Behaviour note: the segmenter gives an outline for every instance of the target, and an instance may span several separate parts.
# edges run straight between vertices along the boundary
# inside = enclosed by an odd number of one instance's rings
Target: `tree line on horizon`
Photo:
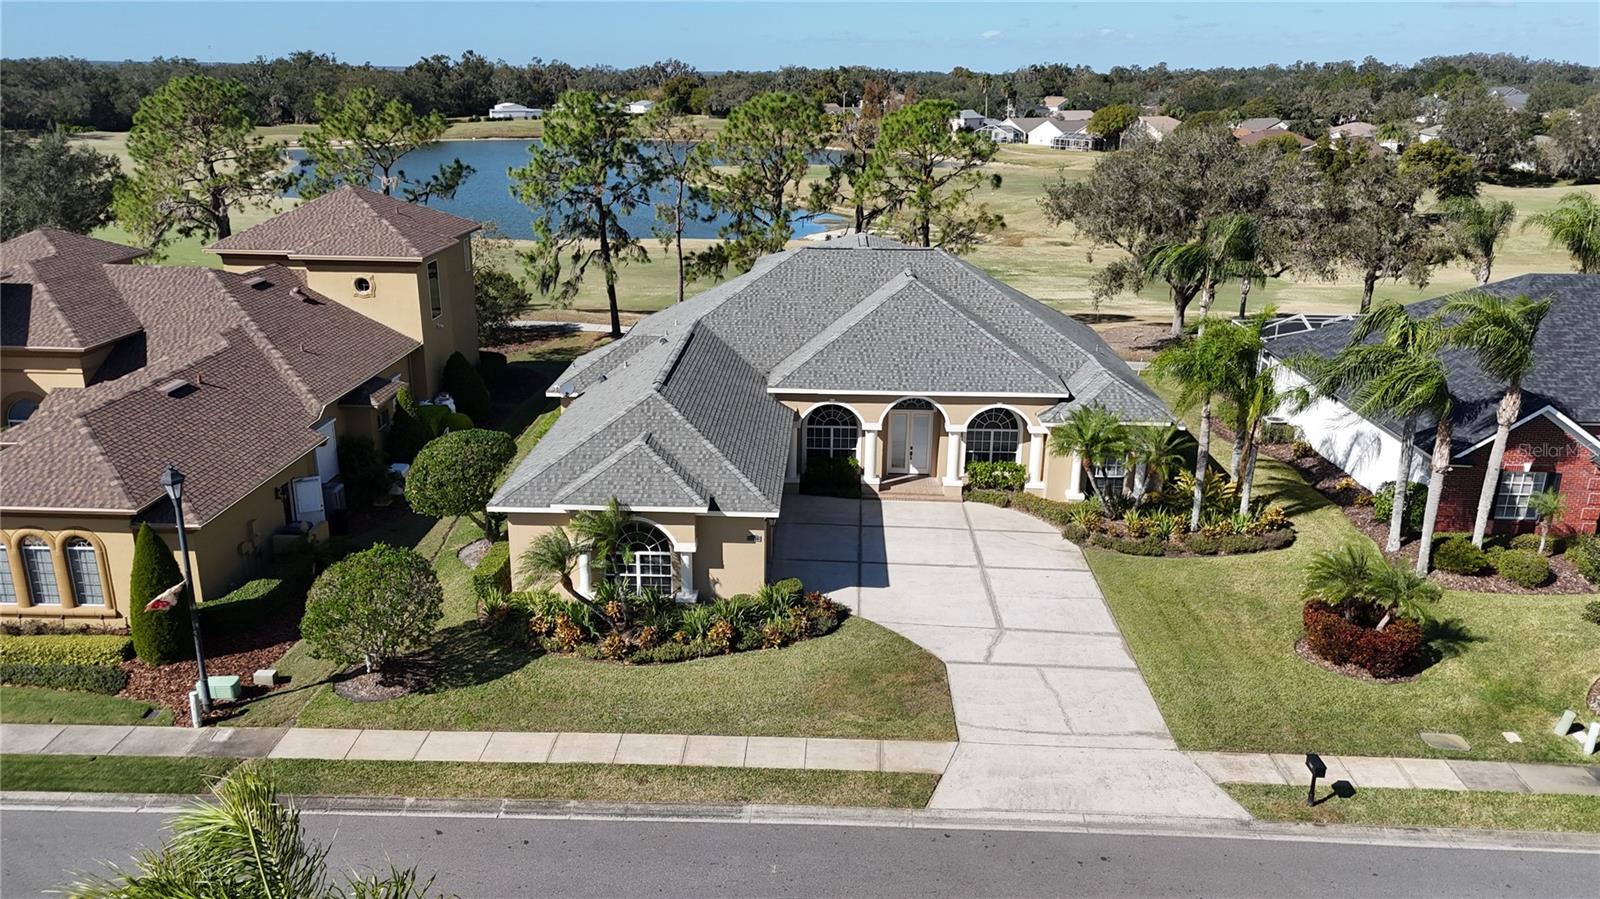
[[[6,59],[0,69],[0,127],[40,131],[58,126],[115,131],[129,130],[140,102],[174,77],[201,73],[244,85],[251,118],[261,125],[318,123],[317,97],[367,88],[425,114],[461,117],[485,114],[496,102],[509,101],[536,107],[551,106],[564,92],[579,90],[619,97],[650,97],[670,104],[677,112],[724,116],[761,93],[790,93],[817,104],[858,105],[873,81],[911,97],[941,99],[1002,118],[1008,101],[1024,107],[1044,96],[1065,96],[1072,108],[1091,109],[1126,103],[1183,119],[1199,116],[1226,119],[1276,115],[1308,134],[1334,121],[1408,121],[1422,100],[1470,88],[1510,85],[1528,90],[1530,115],[1578,106],[1600,91],[1600,67],[1490,53],[1431,57],[1410,65],[1384,63],[1376,59],[1247,67],[1173,68],[1166,66],[1114,66],[1102,73],[1082,64],[1040,63],[1002,72],[983,72],[960,66],[948,71],[902,71],[866,66],[815,68],[790,66],[768,71],[703,72],[675,58],[627,68],[534,59],[522,65],[487,58],[469,49],[457,58],[438,53],[401,68],[345,63],[332,55],[307,51],[237,63],[207,63],[181,57],[104,63],[64,57]]]

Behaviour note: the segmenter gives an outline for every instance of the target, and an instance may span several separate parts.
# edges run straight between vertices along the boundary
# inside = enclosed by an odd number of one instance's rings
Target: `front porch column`
[[[881,425],[873,424],[863,425],[861,462],[863,471],[863,481],[870,485],[876,485],[880,483],[878,458],[880,441],[879,437]]]
[[[802,444],[803,420],[796,422],[792,430],[791,441],[786,466],[785,481],[791,483],[799,481],[799,458]]]
[[[962,485],[961,472],[961,461],[964,455],[964,429],[947,428],[946,433],[948,446],[945,474],[943,481],[943,486],[958,487]]]
[[[574,585],[578,593],[585,598],[592,596],[591,582],[592,570],[592,562],[591,557],[587,552],[579,555],[576,567],[576,575]]]
[[[1070,458],[1071,468],[1071,474],[1066,494],[1067,500],[1080,500],[1084,498],[1082,479],[1083,471],[1081,457],[1078,453],[1073,453]]]
[[[676,599],[681,602],[696,602],[698,595],[694,583],[694,552],[680,550],[678,553],[680,569],[680,590]]]
[[[1048,433],[1047,429],[1040,427],[1029,426],[1029,446],[1028,481],[1025,486],[1026,489],[1045,489],[1044,475],[1044,463]]]

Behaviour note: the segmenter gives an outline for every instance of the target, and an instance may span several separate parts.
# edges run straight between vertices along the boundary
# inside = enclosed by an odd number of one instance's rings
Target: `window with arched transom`
[[[966,427],[966,462],[970,464],[974,462],[1017,461],[1021,438],[1021,424],[1016,414],[1005,408],[992,408],[979,413]]]
[[[860,422],[851,411],[839,405],[824,405],[814,410],[807,416],[805,428],[805,455],[806,459],[854,457],[860,433]]]
[[[636,520],[625,525],[616,556],[611,560],[610,569],[607,575],[626,594],[641,594],[648,590],[662,596],[673,596],[676,591],[676,566],[671,540],[663,531],[648,522]]]

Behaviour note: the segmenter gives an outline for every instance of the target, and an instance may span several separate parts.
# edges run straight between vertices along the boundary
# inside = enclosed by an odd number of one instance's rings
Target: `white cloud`
[[[1003,31],[996,29],[991,29],[980,33],[980,37],[985,40],[990,40],[1001,35]]]

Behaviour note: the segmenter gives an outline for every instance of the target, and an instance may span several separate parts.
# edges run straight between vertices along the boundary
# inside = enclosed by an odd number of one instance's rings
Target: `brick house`
[[[1569,533],[1600,533],[1600,276],[1572,274],[1529,274],[1490,284],[1481,290],[1504,297],[1525,296],[1552,301],[1535,343],[1535,367],[1523,384],[1522,418],[1511,429],[1489,524],[1490,533],[1531,532],[1536,524],[1526,502],[1531,493],[1556,489],[1564,501],[1554,531]],[[1484,374],[1470,353],[1454,348],[1444,352],[1453,399],[1453,461],[1442,493],[1438,531],[1471,531],[1496,425],[1496,408],[1504,387]],[[1395,480],[1400,448],[1398,422],[1363,418],[1338,399],[1328,397],[1287,418],[1319,452],[1371,491]],[[1291,360],[1304,352],[1330,357],[1347,343],[1355,317],[1341,317],[1268,339],[1267,364],[1277,366],[1280,389],[1305,384]],[[1419,430],[1410,479],[1419,483],[1427,482],[1434,431],[1430,425]],[[1451,297],[1442,297],[1407,306],[1413,315],[1430,315]]]

